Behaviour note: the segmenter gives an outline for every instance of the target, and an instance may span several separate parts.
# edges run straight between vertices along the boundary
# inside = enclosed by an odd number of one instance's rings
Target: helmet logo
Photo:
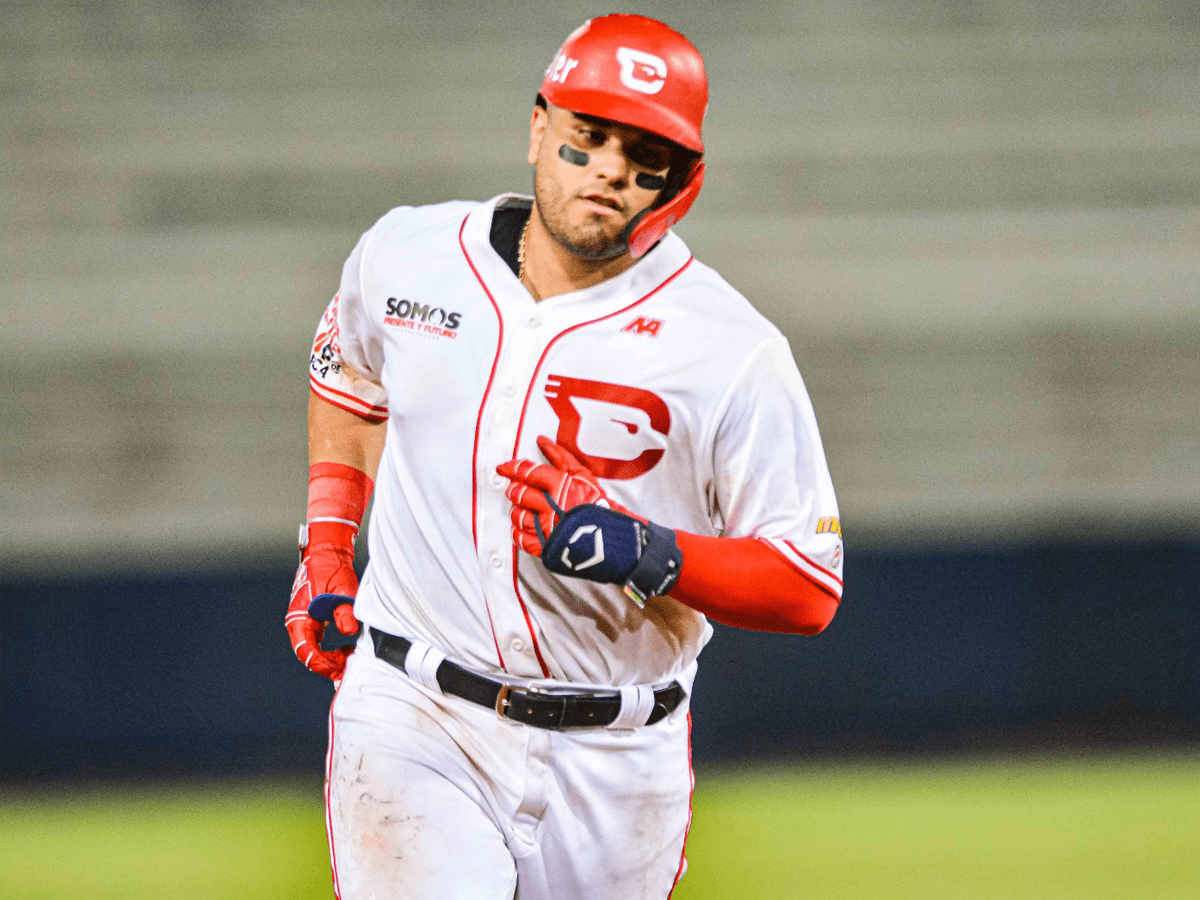
[[[566,54],[560,53],[555,59],[548,69],[546,74],[550,81],[560,83],[565,82],[568,75],[579,63],[578,59],[569,58]]]
[[[652,54],[626,47],[619,47],[616,53],[616,57],[620,65],[620,79],[623,85],[632,90],[649,95],[658,93],[664,86],[668,67],[663,59]]]

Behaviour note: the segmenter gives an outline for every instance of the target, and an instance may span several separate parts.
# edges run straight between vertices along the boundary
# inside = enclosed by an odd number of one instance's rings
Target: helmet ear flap
[[[636,259],[643,255],[660,240],[671,227],[684,217],[694,202],[703,184],[705,164],[697,157],[689,169],[684,170],[682,188],[663,204],[643,211],[629,233],[628,244],[631,256]]]
[[[666,205],[683,191],[695,174],[696,167],[702,155],[682,148],[678,148],[666,177],[666,185],[653,205],[655,209]]]

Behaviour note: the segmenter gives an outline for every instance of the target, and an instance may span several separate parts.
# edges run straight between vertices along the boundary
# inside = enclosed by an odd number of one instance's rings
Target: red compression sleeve
[[[723,624],[752,630],[813,635],[825,629],[838,609],[839,598],[807,577],[764,543],[754,538],[717,538],[676,530],[676,537],[684,558],[679,578],[669,596]]]
[[[373,480],[365,473],[351,466],[330,462],[321,462],[310,465],[307,516],[310,542],[317,538],[339,544],[351,544],[364,515],[369,497],[373,489]]]

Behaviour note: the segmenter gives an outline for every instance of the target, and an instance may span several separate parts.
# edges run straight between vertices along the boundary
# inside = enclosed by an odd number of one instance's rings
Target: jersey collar
[[[463,246],[480,277],[495,296],[503,296],[510,303],[547,308],[621,306],[628,302],[631,296],[643,296],[655,290],[687,263],[692,256],[685,243],[672,232],[668,232],[655,248],[622,273],[591,287],[536,302],[491,244],[490,232],[493,213],[500,204],[532,204],[532,197],[518,194],[502,194],[482,204],[469,214],[462,235]]]

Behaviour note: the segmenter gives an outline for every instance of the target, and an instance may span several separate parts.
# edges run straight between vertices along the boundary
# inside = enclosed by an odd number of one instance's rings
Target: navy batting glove
[[[543,543],[541,558],[546,569],[556,574],[598,582],[622,585],[624,591],[639,607],[643,607],[648,597],[666,595],[675,584],[681,570],[683,557],[672,530],[650,523],[643,522],[627,514],[594,504],[582,504],[567,511]]]

